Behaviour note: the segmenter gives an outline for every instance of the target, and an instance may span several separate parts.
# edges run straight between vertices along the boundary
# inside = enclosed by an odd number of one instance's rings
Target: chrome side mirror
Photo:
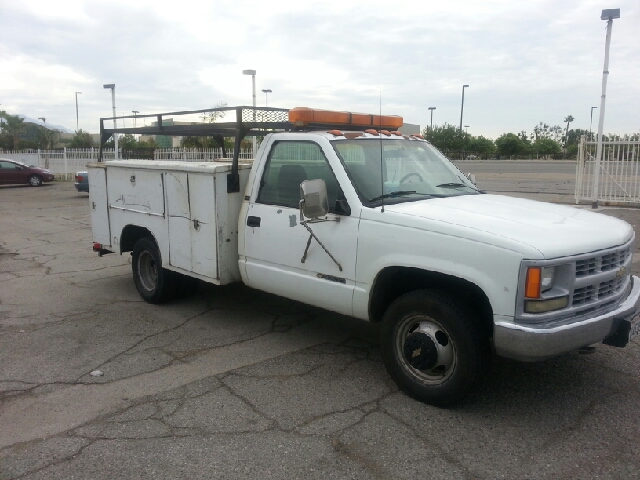
[[[300,186],[300,194],[301,198],[300,202],[301,220],[303,216],[312,219],[316,219],[327,215],[329,209],[327,191],[325,182],[322,179],[304,180]]]

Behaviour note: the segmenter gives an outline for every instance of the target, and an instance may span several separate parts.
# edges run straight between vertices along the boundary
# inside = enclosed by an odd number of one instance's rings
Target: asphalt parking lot
[[[159,307],[142,302],[133,285],[129,256],[109,255],[99,258],[91,249],[88,195],[77,193],[72,183],[56,182],[39,188],[0,186],[0,479],[227,478],[321,479],[486,478],[640,478],[640,428],[635,412],[640,411],[640,340],[622,350],[602,345],[589,355],[574,353],[541,363],[523,364],[496,358],[482,391],[454,408],[440,409],[419,403],[400,393],[387,375],[379,354],[378,327],[238,285],[219,287],[204,285],[191,297]],[[488,172],[478,175],[481,188],[535,197],[540,192],[519,190]],[[640,210],[608,207],[601,212],[628,220],[639,231]],[[550,186],[544,195],[567,195]],[[640,262],[633,261],[634,274],[640,274]]]

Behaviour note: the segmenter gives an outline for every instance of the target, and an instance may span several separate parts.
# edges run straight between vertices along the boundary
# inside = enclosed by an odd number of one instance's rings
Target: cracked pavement
[[[365,478],[380,479],[423,478],[640,478],[640,427],[634,412],[640,410],[640,341],[622,350],[601,345],[590,355],[571,354],[531,365],[496,358],[482,390],[456,407],[440,409],[416,402],[401,394],[388,376],[380,358],[377,326],[237,285],[219,287],[203,284],[193,296],[161,306],[145,304],[133,285],[129,255],[98,257],[91,249],[88,195],[76,193],[71,183],[56,183],[39,188],[0,186],[0,479],[137,478]],[[640,225],[640,210],[609,208],[601,212],[623,218],[635,226]],[[93,370],[103,371],[103,376],[90,376]],[[633,272],[640,273],[634,257]]]

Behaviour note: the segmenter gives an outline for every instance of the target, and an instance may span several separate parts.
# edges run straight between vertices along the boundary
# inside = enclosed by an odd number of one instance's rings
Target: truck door
[[[343,194],[334,173],[321,148],[317,143],[309,141],[278,141],[273,144],[261,176],[259,189],[254,188],[246,217],[240,220],[246,222],[245,233],[245,269],[249,284],[253,287],[307,303],[328,308],[348,315],[352,315],[352,299],[355,282],[358,219],[351,216],[336,202]],[[327,186],[330,208],[329,221],[309,225],[326,249],[335,258],[337,264],[316,241],[312,239],[303,262],[303,257],[310,235],[304,225],[300,224],[299,206],[301,181],[322,178]]]

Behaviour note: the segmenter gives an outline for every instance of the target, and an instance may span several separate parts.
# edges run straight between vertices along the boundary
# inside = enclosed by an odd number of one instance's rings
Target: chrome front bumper
[[[554,327],[524,325],[505,322],[496,322],[494,329],[494,344],[497,355],[522,361],[537,361],[573,351],[585,346],[602,342],[607,339],[606,343],[618,346],[626,346],[626,340],[620,338],[629,330],[631,319],[640,312],[640,278],[632,275],[632,287],[629,294],[616,309],[605,314],[573,323]]]

